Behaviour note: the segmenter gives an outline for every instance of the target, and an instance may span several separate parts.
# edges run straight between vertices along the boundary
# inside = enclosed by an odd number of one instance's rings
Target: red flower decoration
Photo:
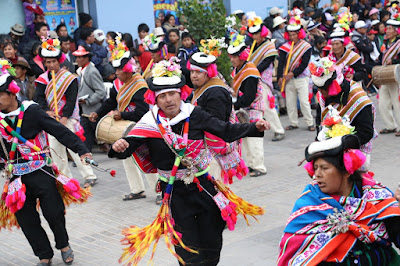
[[[115,170],[111,170],[110,173],[110,174],[113,178],[114,176],[115,178],[116,172]]]
[[[53,45],[53,39],[48,39],[47,42],[49,45]]]
[[[340,120],[336,122],[333,117],[332,117],[325,119],[322,124],[323,125],[329,127],[330,127],[340,122]]]

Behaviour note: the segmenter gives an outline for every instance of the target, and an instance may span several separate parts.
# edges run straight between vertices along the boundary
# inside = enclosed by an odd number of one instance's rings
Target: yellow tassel
[[[4,228],[5,229],[11,230],[13,226],[19,228],[19,225],[16,218],[14,213],[12,213],[6,205],[4,201],[0,199],[0,230]]]
[[[250,215],[251,216],[258,222],[257,217],[256,219],[255,215],[263,215],[265,212],[264,208],[254,205],[244,200],[240,197],[236,195],[224,184],[221,181],[212,179],[214,184],[215,184],[219,191],[221,191],[227,199],[236,204],[236,209],[237,213],[241,213],[249,226],[249,222],[246,215]]]
[[[169,213],[168,201],[164,201],[159,211],[155,220],[149,225],[143,228],[141,228],[134,226],[129,227],[122,230],[124,237],[120,242],[124,245],[128,245],[124,250],[119,260],[120,263],[126,263],[123,265],[137,265],[139,262],[145,255],[153,243],[152,254],[149,262],[152,263],[157,244],[164,234],[164,240],[170,252],[183,264],[186,264],[181,257],[176,253],[172,247],[172,245],[178,244],[187,251],[198,254],[198,252],[184,245],[180,236],[173,228],[173,220]]]

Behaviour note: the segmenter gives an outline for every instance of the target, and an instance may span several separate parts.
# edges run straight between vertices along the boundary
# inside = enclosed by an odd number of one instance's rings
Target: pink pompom
[[[348,173],[352,174],[357,170],[365,163],[366,159],[365,155],[359,150],[355,149],[349,149],[344,153],[343,158],[344,165]]]
[[[310,176],[311,177],[313,177],[315,174],[314,165],[314,161],[310,161],[312,162],[307,162],[304,167]]]
[[[190,64],[189,60],[187,60],[186,68],[189,70],[193,70],[191,68],[191,62]]]
[[[186,100],[192,92],[192,90],[189,86],[185,85],[182,87],[181,88],[181,98],[183,101],[187,101]]]
[[[268,99],[270,109],[274,109],[275,107],[275,96],[272,95],[271,97],[269,94]]]
[[[341,86],[338,84],[337,80],[334,80],[328,88],[328,95],[330,96],[334,96],[339,94],[342,90]]]
[[[14,94],[17,94],[20,90],[20,89],[16,82],[14,80],[12,81],[11,82],[8,87],[8,91]]]
[[[59,61],[60,64],[64,62],[66,59],[66,57],[64,53],[62,53],[62,54],[58,61]]]
[[[212,78],[218,75],[217,65],[215,64],[210,64],[207,68],[207,73],[210,79],[211,78]]]
[[[133,73],[137,71],[136,63],[134,59],[132,57],[125,65],[123,68],[123,72]]]
[[[287,31],[285,31],[284,35],[284,39],[288,41],[289,41],[289,35]]]
[[[156,99],[155,95],[155,92],[150,90],[149,88],[144,95],[144,100],[147,104],[151,105],[155,105],[156,102],[155,97]]]
[[[304,29],[303,28],[299,31],[298,36],[299,37],[297,38],[302,39],[306,38],[306,33]]]
[[[34,59],[38,61],[43,62],[43,58],[40,56],[39,55],[39,54],[35,56]]]
[[[268,36],[269,32],[268,28],[264,25],[263,24],[261,31],[261,37],[265,38],[266,37]]]
[[[240,53],[239,58],[240,60],[247,61],[250,51],[249,47],[248,49],[247,47],[245,50]]]

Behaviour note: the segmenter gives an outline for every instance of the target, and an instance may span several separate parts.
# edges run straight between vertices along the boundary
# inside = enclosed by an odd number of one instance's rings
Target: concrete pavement
[[[286,138],[279,142],[270,142],[273,132],[268,132],[264,138],[265,160],[268,171],[267,175],[254,178],[246,177],[241,181],[234,182],[231,189],[237,194],[252,203],[266,207],[266,215],[258,217],[259,223],[250,218],[251,226],[247,226],[243,218],[239,217],[235,231],[224,230],[224,245],[222,251],[220,265],[275,265],[278,253],[278,246],[282,231],[295,201],[306,185],[310,180],[305,170],[297,165],[304,157],[304,149],[315,137],[315,132],[306,131],[306,126],[300,117],[300,129],[286,132]],[[68,208],[66,217],[71,246],[75,252],[75,260],[73,265],[118,265],[118,259],[122,252],[121,239],[121,229],[130,225],[144,226],[151,223],[160,207],[155,205],[155,192],[146,190],[147,198],[128,202],[122,201],[122,196],[129,191],[128,185],[121,161],[107,158],[104,153],[94,153],[95,158],[103,168],[111,168],[117,170],[117,176],[113,177],[96,171],[99,178],[98,184],[92,189],[93,197],[85,204]],[[372,170],[376,173],[375,178],[394,190],[399,182],[400,137],[391,135],[382,135],[375,141],[372,156]],[[1,230],[0,235],[0,265],[35,265],[38,261],[21,231],[15,229],[11,231]],[[177,265],[176,261],[166,248],[165,244],[161,240],[155,254],[154,265]],[[53,265],[63,265],[59,251],[55,250]],[[43,224],[54,247],[53,237],[46,221],[42,218]],[[282,116],[282,122],[284,126],[288,125],[288,116]],[[383,126],[378,114],[377,128],[382,130]],[[72,168],[75,177],[82,181],[76,169]],[[143,260],[140,265],[146,265],[149,257],[149,253]]]

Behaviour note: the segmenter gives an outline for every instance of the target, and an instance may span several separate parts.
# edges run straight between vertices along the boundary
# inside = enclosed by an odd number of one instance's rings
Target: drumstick
[[[290,60],[291,60],[292,54],[294,44],[293,40],[291,46],[290,51],[288,56],[285,72],[284,76],[285,74],[285,77],[288,73]],[[281,88],[281,92],[285,91],[284,90],[286,79],[287,78],[283,78],[282,86]]]
[[[57,94],[55,78],[55,73],[53,69],[51,72],[52,76],[53,88],[53,97],[55,108],[55,110],[56,120],[59,121],[58,104]]]
[[[146,71],[144,71],[142,76],[145,77],[146,76],[148,71],[149,71],[150,68],[153,63],[153,59],[151,59],[151,60],[147,66],[145,70]]]
[[[81,114],[81,116],[85,117],[90,118],[90,115],[86,114]]]

